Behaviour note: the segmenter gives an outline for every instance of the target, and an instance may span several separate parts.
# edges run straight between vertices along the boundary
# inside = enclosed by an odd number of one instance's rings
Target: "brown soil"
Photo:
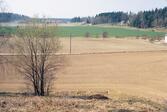
[[[146,40],[126,39],[110,39],[106,40],[94,39],[83,39],[79,38],[77,39],[73,39],[72,50],[73,53],[77,53],[78,55],[66,55],[67,65],[62,69],[61,69],[57,75],[57,80],[55,81],[54,90],[52,91],[108,91],[108,94],[119,94],[123,93],[128,94],[139,96],[150,97],[157,97],[166,98],[167,96],[167,52],[162,50],[166,50],[167,48],[165,45],[154,43],[153,45]],[[2,74],[0,81],[0,92],[20,92],[24,91],[25,86],[24,81],[18,74],[16,70],[10,66],[7,66],[6,69],[1,68]],[[64,47],[61,51],[63,53],[68,53],[69,49],[68,39],[61,39]],[[153,52],[130,52],[132,51],[155,51]],[[98,53],[96,54],[78,54],[79,53]],[[120,51],[125,51],[129,53],[119,53]],[[111,53],[116,51],[117,53]],[[104,54],[99,53],[103,52]]]

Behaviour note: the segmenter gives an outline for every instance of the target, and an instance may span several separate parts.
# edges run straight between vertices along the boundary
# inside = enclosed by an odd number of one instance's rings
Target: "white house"
[[[165,43],[167,43],[167,33],[165,36]]]

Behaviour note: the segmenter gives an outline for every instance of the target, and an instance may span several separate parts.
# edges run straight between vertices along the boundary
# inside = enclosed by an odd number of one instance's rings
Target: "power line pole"
[[[72,52],[72,35],[70,33],[70,55]]]

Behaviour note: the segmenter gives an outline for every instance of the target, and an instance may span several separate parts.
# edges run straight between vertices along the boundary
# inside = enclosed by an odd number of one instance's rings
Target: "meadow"
[[[107,32],[109,37],[157,37],[157,36],[161,37],[165,35],[165,32],[157,32],[153,30],[148,30],[138,29],[123,27],[110,27],[94,26],[61,26],[57,28],[57,35],[61,37],[69,37],[70,35],[70,34],[74,37],[85,37],[86,33],[89,33],[90,35],[90,37],[101,37],[103,33],[103,32]]]
[[[160,31],[156,31],[153,29],[142,29],[132,28],[117,26],[118,27],[110,26],[106,27],[102,26],[85,26],[79,25],[81,26],[57,26],[59,27],[52,26],[50,27],[50,31],[51,29],[53,33],[54,31],[55,36],[60,37],[69,37],[71,35],[73,37],[85,37],[86,34],[89,34],[90,37],[102,37],[102,34],[105,32],[107,32],[107,35],[110,37],[119,37],[117,38],[126,37],[164,37],[165,33],[166,32]],[[0,34],[4,34],[9,35],[17,33],[16,27],[0,27]]]

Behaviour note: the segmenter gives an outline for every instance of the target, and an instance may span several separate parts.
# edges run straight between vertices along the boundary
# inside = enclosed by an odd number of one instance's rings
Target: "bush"
[[[147,40],[147,37],[142,37],[143,40]]]
[[[102,36],[103,38],[107,38],[108,37],[108,33],[107,32],[103,32]]]
[[[162,40],[162,37],[157,37],[157,40],[160,41]]]
[[[86,32],[85,35],[86,38],[90,37],[90,33],[88,32]]]
[[[99,38],[99,35],[97,33],[96,38]]]
[[[138,37],[136,37],[136,39],[141,39]]]
[[[115,38],[122,38],[119,36],[115,36]]]
[[[114,110],[110,110],[107,112],[134,112],[136,111],[125,109],[118,109]]]
[[[155,38],[149,38],[149,42],[152,43],[155,41]]]
[[[92,95],[87,98],[89,99],[93,99],[104,100],[108,100],[109,98],[103,95],[99,94],[94,94],[96,95]]]

